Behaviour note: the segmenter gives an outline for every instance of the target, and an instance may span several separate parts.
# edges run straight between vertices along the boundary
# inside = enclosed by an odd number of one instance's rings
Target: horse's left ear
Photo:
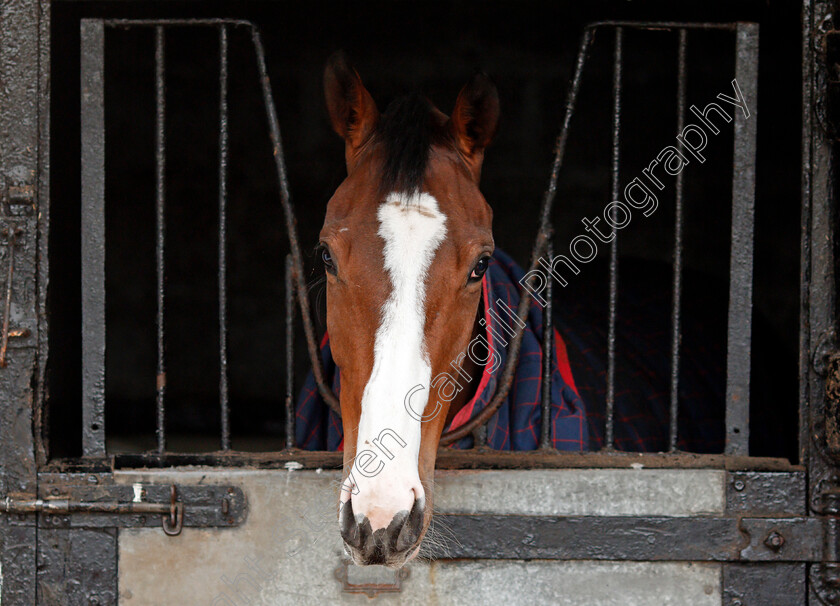
[[[451,117],[449,121],[449,126],[458,150],[468,165],[476,181],[479,180],[485,148],[490,144],[497,129],[500,112],[499,96],[495,85],[486,74],[479,72],[463,87],[459,94]]]
[[[358,150],[374,131],[379,115],[376,105],[370,94],[364,86],[359,75],[349,62],[343,51],[338,51],[329,58],[324,73],[324,85],[327,107],[334,130],[345,139],[348,171],[352,169]]]

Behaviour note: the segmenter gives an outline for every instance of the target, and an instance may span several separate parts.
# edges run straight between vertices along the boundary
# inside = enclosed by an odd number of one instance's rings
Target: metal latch
[[[10,338],[25,338],[31,335],[30,329],[25,327],[11,327],[12,296],[15,267],[15,250],[19,239],[23,234],[23,229],[16,225],[12,224],[0,230],[0,235],[5,239],[7,252],[6,257],[6,277],[3,295],[2,320],[2,328],[0,328],[0,367],[7,367],[7,352]]]
[[[184,527],[236,527],[245,520],[247,513],[247,500],[241,488],[227,485],[168,485],[139,482],[131,484],[115,484],[110,474],[65,474],[41,473],[39,477],[39,495],[11,494],[0,500],[0,512],[13,515],[10,524],[27,523],[28,514],[38,514],[37,525],[46,528],[137,528],[161,526],[166,534],[172,536],[178,535]]]
[[[173,483],[170,487],[170,498],[169,503],[100,501],[81,501],[64,498],[33,499],[6,497],[0,503],[0,509],[3,513],[14,514],[42,513],[56,515],[79,513],[121,514],[161,514],[161,522],[163,530],[167,535],[174,536],[180,534],[183,526],[184,508],[184,503],[178,499],[177,488]]]

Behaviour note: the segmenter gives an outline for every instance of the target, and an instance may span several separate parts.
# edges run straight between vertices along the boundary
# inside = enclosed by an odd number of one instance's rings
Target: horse
[[[381,564],[397,569],[416,556],[432,519],[435,459],[442,430],[471,397],[467,388],[452,396],[451,386],[429,383],[460,357],[464,373],[475,377],[483,369],[463,353],[480,329],[477,320],[483,278],[494,250],[492,211],[479,188],[484,152],[496,132],[500,112],[498,91],[488,75],[476,73],[459,92],[451,116],[447,116],[422,95],[413,94],[394,100],[382,114],[343,52],[329,58],[323,75],[326,103],[333,129],[344,139],[347,175],[328,202],[318,242],[326,274],[326,321],[333,357],[341,372],[340,406],[344,436],[343,478],[339,500],[339,529],[347,552],[358,565]],[[434,411],[425,412],[430,401],[436,401]]]

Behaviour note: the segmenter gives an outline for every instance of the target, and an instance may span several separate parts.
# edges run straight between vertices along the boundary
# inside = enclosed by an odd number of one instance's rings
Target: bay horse
[[[484,154],[495,133],[499,116],[499,97],[493,82],[478,72],[459,92],[451,118],[418,93],[393,101],[383,114],[342,52],[329,59],[324,76],[326,102],[332,126],[344,140],[347,175],[328,202],[319,245],[326,272],[327,324],[334,359],[341,372],[340,403],[344,436],[343,480],[339,500],[339,528],[347,551],[357,565],[383,564],[396,569],[415,556],[432,519],[434,462],[442,429],[472,395],[465,389],[456,395],[436,393],[446,386],[430,387],[430,381],[461,356],[464,372],[474,376],[482,371],[462,354],[476,333],[482,278],[494,249],[491,209],[478,187]],[[403,402],[411,394],[411,408],[424,416],[412,415]],[[430,401],[436,401],[435,414],[425,412]]]

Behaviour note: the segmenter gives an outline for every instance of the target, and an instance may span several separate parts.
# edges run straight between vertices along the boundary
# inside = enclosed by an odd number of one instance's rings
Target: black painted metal
[[[614,419],[616,352],[616,325],[618,286],[618,232],[616,226],[612,224],[609,265],[609,302],[608,335],[607,339],[608,355],[606,406],[605,448],[610,451],[614,446]],[[614,41],[612,131],[611,186],[611,200],[619,200],[620,184],[621,108],[621,99],[623,60],[623,27],[616,27]]]
[[[99,20],[83,20],[81,24],[81,118],[82,156],[81,160],[82,218],[81,242],[82,252],[81,276],[82,284],[82,363],[83,421],[82,432],[83,452],[84,456],[105,457],[105,349],[106,345],[105,296],[105,180],[104,27]]]
[[[540,447],[544,449],[551,447],[551,379],[553,366],[552,362],[554,341],[553,314],[553,287],[552,280],[548,280],[543,295],[546,301],[543,311],[542,358],[541,393],[541,424]],[[550,242],[546,250],[547,259],[551,260],[553,256],[553,249]]]
[[[115,528],[91,529],[39,528],[37,586],[37,604],[69,604],[110,606],[118,604],[118,534]]]
[[[286,421],[286,449],[292,449],[295,445],[295,424],[296,420],[295,403],[294,358],[294,321],[295,315],[294,294],[294,265],[291,255],[287,255],[285,261],[285,329],[285,352],[286,390],[285,399]]]
[[[681,330],[681,304],[682,298],[683,242],[683,199],[684,179],[683,174],[681,170],[676,177],[675,188],[674,248],[673,263],[673,279],[671,325],[671,365],[669,447],[672,452],[677,450],[679,401],[679,373]],[[685,118],[686,88],[686,67],[687,29],[679,29],[678,46],[677,125],[677,132],[683,132]]]
[[[567,516],[563,517],[500,515],[441,515],[441,521],[459,540],[436,555],[442,558],[594,560],[669,561],[717,561],[721,562],[758,561],[820,562],[823,556],[824,527],[822,521],[812,517],[750,518],[738,515],[679,517],[629,516]],[[768,537],[774,532],[783,537],[783,545],[777,549],[768,542]]]
[[[230,430],[228,352],[227,315],[227,206],[228,146],[228,28],[222,24],[219,28],[219,52],[220,58],[219,81],[220,92],[219,129],[219,255],[218,263],[219,337],[220,377],[221,450],[230,450]]]
[[[156,397],[157,447],[159,452],[164,452],[166,448],[165,423],[165,402],[166,380],[165,351],[165,219],[166,166],[165,103],[165,29],[159,25],[155,27],[155,78],[156,100],[156,127],[155,134],[156,156],[156,257],[157,287],[157,360]]]
[[[49,92],[46,86],[49,60],[49,5],[29,0],[11,0],[0,4],[0,99],[0,180],[4,201],[0,210],[0,233],[6,233],[0,252],[0,266],[5,270],[14,254],[14,271],[10,274],[0,273],[4,288],[0,292],[6,292],[16,311],[10,320],[5,366],[0,369],[0,495],[12,493],[34,493],[37,488],[36,463],[36,443],[33,428],[33,387],[40,374],[37,357],[44,299],[34,287],[39,270],[39,215],[48,212],[45,185],[49,174],[48,120]],[[36,603],[36,529],[34,515],[12,520],[3,515],[0,521],[0,567],[3,577],[0,598],[1,603],[28,606]]]
[[[766,563],[758,564],[728,563],[723,565],[723,606],[746,606],[750,605],[773,606],[793,606],[806,604],[806,565],[801,563]]]
[[[835,342],[837,333],[835,263],[836,178],[834,174],[834,142],[827,131],[819,126],[828,123],[824,99],[834,67],[825,62],[826,36],[834,31],[835,3],[824,0],[806,0],[803,4],[803,51],[802,216],[800,304],[800,447],[802,462],[808,467],[808,505],[811,513],[833,522],[825,549],[826,557],[823,563],[809,566],[809,604],[836,604],[840,598],[840,535],[837,531],[836,522],[840,509],[837,502],[839,478],[837,463],[831,456],[826,428],[826,412],[825,381],[821,374],[824,370],[825,344]]]
[[[781,473],[754,471],[743,471],[727,473],[726,500],[726,512],[748,512],[752,515],[772,515],[787,514],[801,516],[807,515],[806,496],[805,471]]]
[[[758,52],[758,24],[741,23],[737,25],[735,78],[741,90],[750,113],[746,118],[740,110],[734,113],[734,151],[731,239],[729,312],[727,351],[726,426],[726,452],[730,454],[749,454],[749,401],[752,322],[753,258],[757,116]]]

